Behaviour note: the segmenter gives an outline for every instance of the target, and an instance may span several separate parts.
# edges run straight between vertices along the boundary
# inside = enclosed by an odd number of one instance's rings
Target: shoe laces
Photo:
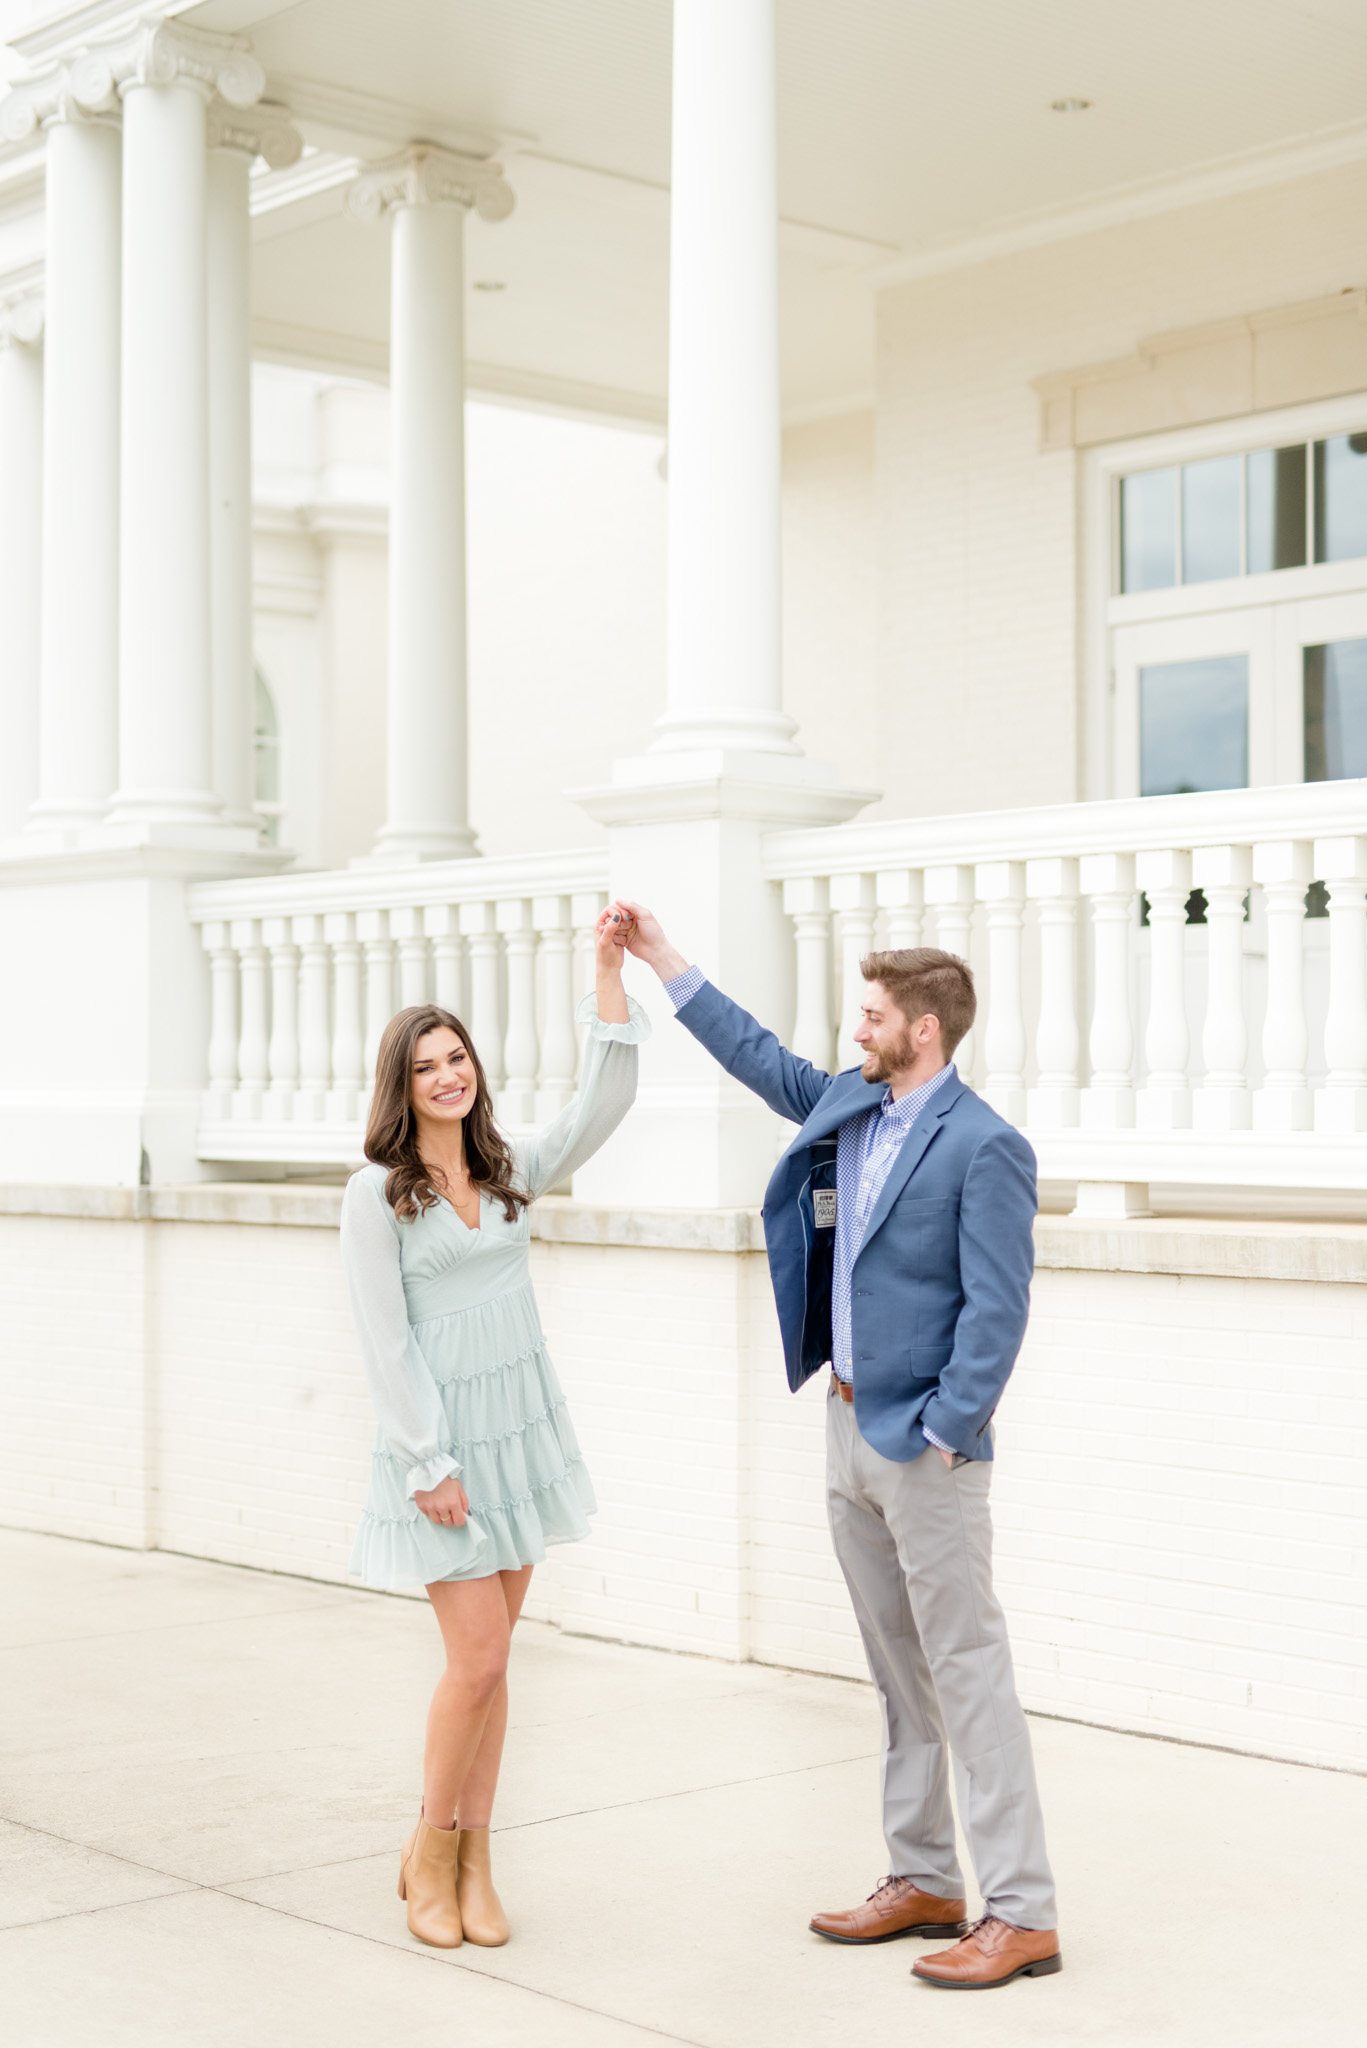
[[[891,1889],[897,1889],[912,1881],[891,1873],[885,1877],[868,1897],[868,1902],[872,1902]]]

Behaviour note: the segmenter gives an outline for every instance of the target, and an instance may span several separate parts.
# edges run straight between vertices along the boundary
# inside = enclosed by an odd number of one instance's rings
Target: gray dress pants
[[[949,1758],[952,1753],[958,1803],[981,1894],[989,1911],[1016,1927],[1054,1929],[1056,1910],[1028,1729],[1016,1692],[1005,1620],[991,1583],[990,1461],[948,1465],[934,1448],[908,1464],[884,1459],[858,1432],[854,1408],[831,1392],[827,1401],[827,1504],[835,1550],[848,1586],[883,1715],[882,1777],[883,1819],[891,1872],[942,1898],[963,1896],[949,1792]]]

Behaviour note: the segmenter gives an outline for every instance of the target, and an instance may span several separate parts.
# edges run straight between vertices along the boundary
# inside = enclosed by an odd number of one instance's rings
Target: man
[[[928,948],[870,954],[861,964],[867,987],[856,1037],[864,1064],[832,1077],[792,1054],[676,951],[646,907],[623,901],[624,943],[660,976],[680,1021],[733,1076],[802,1128],[772,1175],[764,1208],[767,1249],[791,1388],[827,1367],[827,1492],[831,1531],[883,1712],[882,1813],[891,1873],[861,1907],[815,1915],[811,1929],[834,1942],[871,1945],[904,1936],[964,1938],[914,1964],[914,1975],[945,1988],[991,1988],[1061,1969],[1054,1897],[1028,1731],[1016,1693],[1006,1625],[992,1586],[989,1505],[994,1413],[1026,1331],[1036,1206],[1035,1157],[1025,1140],[963,1083],[951,1057],[976,1015],[972,973],[960,958]],[[953,1753],[959,1806],[987,1913],[970,1928],[955,1843],[946,1747]]]

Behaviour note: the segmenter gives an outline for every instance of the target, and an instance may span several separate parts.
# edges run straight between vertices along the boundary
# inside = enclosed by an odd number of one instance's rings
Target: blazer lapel
[[[881,1226],[938,1132],[941,1122],[964,1091],[964,1084],[957,1074],[935,1093],[919,1116],[893,1164],[873,1209],[860,1246],[861,1253]]]
[[[835,1131],[843,1124],[880,1102],[885,1092],[885,1083],[864,1083],[856,1072],[837,1077],[790,1145],[789,1151],[804,1149]]]

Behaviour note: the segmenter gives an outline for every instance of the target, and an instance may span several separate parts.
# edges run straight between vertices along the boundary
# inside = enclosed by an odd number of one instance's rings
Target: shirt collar
[[[926,1100],[953,1076],[956,1070],[952,1060],[934,1075],[898,1100],[892,1098],[890,1087],[886,1089],[878,1106],[882,1116],[890,1120],[907,1121],[916,1115]]]

